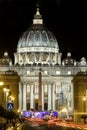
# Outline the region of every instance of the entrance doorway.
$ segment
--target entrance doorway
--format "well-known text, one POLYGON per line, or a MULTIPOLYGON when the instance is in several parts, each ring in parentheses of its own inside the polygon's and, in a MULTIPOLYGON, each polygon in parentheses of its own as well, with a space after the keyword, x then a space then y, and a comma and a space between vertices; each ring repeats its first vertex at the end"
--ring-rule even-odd
POLYGON ((48 103, 44 103, 44 110, 46 111, 48 108, 48 103))
POLYGON ((27 110, 30 110, 30 103, 27 103, 27 110))

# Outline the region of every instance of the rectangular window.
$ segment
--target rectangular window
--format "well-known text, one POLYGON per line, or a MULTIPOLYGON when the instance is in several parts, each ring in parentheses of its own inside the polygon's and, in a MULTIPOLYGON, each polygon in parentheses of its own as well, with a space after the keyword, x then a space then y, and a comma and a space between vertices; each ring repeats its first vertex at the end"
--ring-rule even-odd
POLYGON ((68 88, 68 92, 71 92, 71 86, 69 84, 68 88))
POLYGON ((47 83, 44 88, 44 92, 47 93, 48 92, 48 88, 47 83))
POLYGON ((27 98, 31 97, 30 96, 30 85, 27 85, 26 94, 27 98))
POLYGON ((67 75, 71 75, 71 71, 66 72, 69 74, 67 75))
POLYGON ((35 85, 34 88, 34 93, 37 94, 38 92, 38 85, 35 85))
POLYGON ((71 101, 69 101, 69 107, 71 107, 71 101))
POLYGON ((58 70, 56 72, 57 75, 60 75, 61 72, 58 70))
POLYGON ((30 71, 27 71, 27 75, 31 74, 30 73, 30 71))
POLYGON ((47 74, 47 71, 44 71, 44 74, 47 74))

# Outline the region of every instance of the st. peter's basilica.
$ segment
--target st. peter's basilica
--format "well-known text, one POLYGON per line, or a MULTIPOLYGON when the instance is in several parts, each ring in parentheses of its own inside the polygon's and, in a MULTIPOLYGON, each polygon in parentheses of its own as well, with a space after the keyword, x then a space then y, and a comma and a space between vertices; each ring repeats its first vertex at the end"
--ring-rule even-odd
MULTIPOLYGON (((79 112, 79 109, 83 106, 83 102, 79 102, 81 101, 83 96, 87 94, 86 88, 87 82, 86 74, 87 66, 87 62, 85 58, 86 57, 82 57, 80 61, 76 61, 76 60, 72 58, 71 52, 67 52, 67 56, 62 61, 62 53, 59 48, 58 41, 52 32, 51 32, 47 29, 43 23, 42 14, 41 16, 40 12, 38 7, 34 16, 32 25, 27 29, 27 31, 23 33, 18 42, 17 47, 17 52, 14 53, 14 62, 13 64, 11 59, 8 55, 9 52, 5 52, 3 57, 0 60, 0 80, 4 83, 3 87, 10 89, 10 94, 15 97, 14 104, 14 108, 15 110, 20 109, 18 110, 23 111, 31 109, 38 110, 38 109, 43 110, 57 110, 59 111, 65 108, 69 111, 67 112, 73 112, 73 110, 75 110, 79 112), (75 76, 77 75, 81 76, 78 78, 75 76), (78 102, 78 104, 76 107, 76 102, 78 102), (85 79, 84 81, 83 83, 83 79, 85 79), (85 76, 85 78, 82 77, 85 76)), ((4 100, 5 99, 0 99, 0 100, 4 100)))

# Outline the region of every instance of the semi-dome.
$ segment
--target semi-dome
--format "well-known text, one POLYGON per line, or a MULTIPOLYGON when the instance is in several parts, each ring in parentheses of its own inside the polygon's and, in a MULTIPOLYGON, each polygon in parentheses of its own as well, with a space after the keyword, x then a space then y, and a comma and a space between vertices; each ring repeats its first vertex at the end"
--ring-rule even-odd
POLYGON ((42 18, 39 12, 39 10, 37 7, 37 11, 34 17, 32 26, 25 32, 23 34, 20 38, 18 44, 17 48, 17 52, 21 53, 28 52, 49 52, 58 53, 59 50, 58 43, 55 37, 52 32, 51 32, 46 28, 44 27, 42 18))

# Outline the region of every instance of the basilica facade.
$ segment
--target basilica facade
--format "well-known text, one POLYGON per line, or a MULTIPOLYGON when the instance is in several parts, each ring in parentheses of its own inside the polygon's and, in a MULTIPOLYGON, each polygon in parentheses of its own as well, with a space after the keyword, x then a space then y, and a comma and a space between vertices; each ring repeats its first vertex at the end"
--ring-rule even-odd
MULTIPOLYGON (((72 112, 74 108, 74 89, 72 80, 77 73, 81 71, 84 72, 87 70, 87 62, 86 60, 83 56, 80 61, 76 61, 75 59, 72 59, 71 53, 67 51, 67 55, 66 58, 62 60, 62 52, 60 52, 59 48, 58 41, 52 32, 51 32, 47 29, 43 23, 42 15, 41 15, 38 7, 36 13, 34 16, 32 25, 28 28, 26 32, 23 33, 18 42, 17 47, 17 52, 14 53, 14 63, 12 63, 12 61, 9 57, 7 52, 5 52, 3 57, 0 60, 0 74, 2 74, 7 71, 16 72, 20 78, 19 82, 18 83, 18 90, 15 95, 17 97, 16 99, 18 103, 15 105, 18 106, 14 109, 20 109, 18 110, 23 111, 31 109, 31 108, 35 110, 41 109, 42 110, 56 110, 60 111, 64 108, 65 108, 70 112, 72 112)), ((12 93, 14 96, 15 86, 11 86, 14 87, 12 93)))

